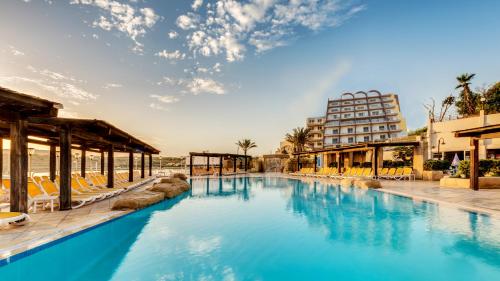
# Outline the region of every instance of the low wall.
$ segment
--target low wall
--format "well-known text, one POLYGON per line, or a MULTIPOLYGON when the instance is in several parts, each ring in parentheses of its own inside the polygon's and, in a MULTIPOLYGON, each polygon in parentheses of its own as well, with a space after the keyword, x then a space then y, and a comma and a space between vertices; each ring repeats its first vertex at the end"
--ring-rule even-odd
POLYGON ((423 180, 430 181, 439 181, 442 177, 443 179, 443 172, 441 171, 423 171, 422 177, 423 175, 423 180))
MULTIPOLYGON (((456 178, 445 177, 440 180, 440 187, 459 188, 470 188, 470 179, 456 178)), ((479 189, 500 189, 500 177, 479 177, 479 189)))

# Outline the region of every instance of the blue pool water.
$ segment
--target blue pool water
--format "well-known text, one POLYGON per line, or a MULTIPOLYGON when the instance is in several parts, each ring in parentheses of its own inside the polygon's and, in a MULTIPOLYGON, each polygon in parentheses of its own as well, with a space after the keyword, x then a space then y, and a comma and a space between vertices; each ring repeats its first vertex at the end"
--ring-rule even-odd
POLYGON ((173 201, 167 201, 108 223, 0 267, 0 280, 256 280, 455 280, 500 280, 500 220, 447 207, 390 195, 375 191, 341 187, 312 181, 305 182, 277 177, 218 179, 198 179, 192 181, 193 191, 173 201))

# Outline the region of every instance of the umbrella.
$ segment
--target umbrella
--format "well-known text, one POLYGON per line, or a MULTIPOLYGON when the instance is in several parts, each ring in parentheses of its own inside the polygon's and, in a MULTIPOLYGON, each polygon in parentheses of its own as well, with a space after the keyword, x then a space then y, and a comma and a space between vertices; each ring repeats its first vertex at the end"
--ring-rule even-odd
POLYGON ((455 155, 452 162, 451 166, 456 167, 459 165, 460 160, 457 154, 455 152, 455 155))

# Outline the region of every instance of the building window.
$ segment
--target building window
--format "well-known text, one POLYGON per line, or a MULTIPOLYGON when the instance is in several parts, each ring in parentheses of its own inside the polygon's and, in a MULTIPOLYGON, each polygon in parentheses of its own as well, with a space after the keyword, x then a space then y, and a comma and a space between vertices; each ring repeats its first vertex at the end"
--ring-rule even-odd
POLYGON ((379 112, 377 111, 373 111, 372 110, 371 115, 375 115, 373 116, 379 115, 379 112))
POLYGON ((397 126, 393 124, 391 126, 390 124, 390 129, 393 130, 397 130, 397 126))
POLYGON ((370 138, 369 136, 364 136, 364 142, 368 142, 370 138))
POLYGON ((339 132, 339 130, 337 129, 335 129, 333 130, 332 131, 333 134, 338 134, 339 132))
POLYGON ((385 127, 383 126, 379 126, 379 130, 381 131, 385 130, 385 127))
POLYGON ((353 143, 354 142, 354 138, 353 137, 349 137, 348 139, 348 143, 353 143))
POLYGON ((358 112, 358 116, 363 117, 364 117, 364 113, 362 112, 360 112, 359 114, 358 112))
POLYGON ((344 118, 350 118, 351 116, 351 114, 344 114, 344 118))
POLYGON ((333 145, 334 144, 338 143, 338 139, 337 138, 333 138, 332 141, 333 145))
POLYGON ((369 132, 369 127, 363 127, 363 132, 369 132))
POLYGON ((380 135, 380 139, 383 140, 387 139, 386 138, 386 136, 384 135, 380 135))
POLYGON ((352 128, 348 128, 347 131, 349 133, 354 133, 354 129, 352 128))

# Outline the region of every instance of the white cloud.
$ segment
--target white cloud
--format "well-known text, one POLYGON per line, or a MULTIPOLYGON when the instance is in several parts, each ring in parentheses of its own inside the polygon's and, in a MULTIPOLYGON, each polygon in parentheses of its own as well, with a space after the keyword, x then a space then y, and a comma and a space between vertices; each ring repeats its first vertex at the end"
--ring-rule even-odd
POLYGON ((168 37, 171 39, 174 39, 178 37, 178 33, 175 31, 171 31, 168 33, 168 37))
POLYGON ((103 88, 107 89, 116 88, 122 88, 123 86, 122 84, 114 83, 107 83, 103 88))
POLYGON ((203 0, 194 0, 191 6, 193 10, 197 10, 203 3, 203 0))
POLYGON ((169 52, 165 50, 162 50, 162 51, 155 54, 157 56, 162 57, 168 60, 181 60, 185 59, 186 55, 187 54, 182 53, 178 50, 176 50, 173 52, 169 52))
POLYGON ((168 104, 175 103, 179 102, 179 98, 175 97, 176 96, 166 95, 150 95, 150 97, 155 99, 159 101, 160 102, 168 104))
POLYGON ((362 5, 355 6, 348 0, 248 0, 244 1, 226 0, 217 0, 213 5, 207 4, 206 9, 198 10, 202 1, 194 1, 192 5, 193 11, 179 16, 176 24, 181 28, 189 31, 186 42, 189 49, 195 54, 199 54, 203 56, 216 56, 223 53, 227 61, 231 62, 244 59, 246 51, 250 48, 258 53, 267 51, 274 48, 287 45, 290 41, 298 36, 297 29, 303 29, 314 31, 339 25, 364 9, 362 5))
POLYGON ((149 107, 153 109, 158 110, 165 111, 166 109, 166 108, 158 104, 154 103, 150 103, 149 107))
POLYGON ((177 18, 176 23, 180 28, 185 30, 192 29, 196 28, 198 24, 198 18, 196 15, 192 13, 188 13, 187 15, 181 15, 177 18))
POLYGON ((193 78, 187 85, 187 87, 188 91, 195 95, 201 94, 204 93, 222 95, 226 93, 226 90, 224 89, 224 85, 214 80, 207 78, 193 78))
POLYGON ((105 30, 109 31, 114 28, 125 34, 135 42, 134 50, 142 50, 142 44, 138 41, 139 37, 143 37, 154 25, 160 18, 152 8, 145 8, 137 9, 128 4, 121 3, 117 1, 109 0, 72 0, 70 4, 89 5, 97 7, 105 11, 108 15, 105 16, 101 15, 98 20, 93 21, 93 27, 99 27, 105 30))
POLYGON ((25 53, 21 51, 16 49, 15 47, 11 46, 9 46, 9 49, 12 55, 17 56, 24 56, 25 54, 25 53))

